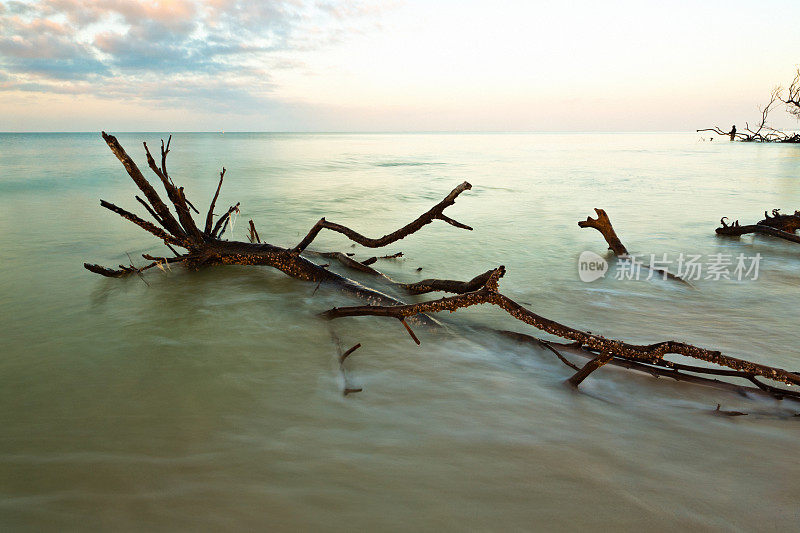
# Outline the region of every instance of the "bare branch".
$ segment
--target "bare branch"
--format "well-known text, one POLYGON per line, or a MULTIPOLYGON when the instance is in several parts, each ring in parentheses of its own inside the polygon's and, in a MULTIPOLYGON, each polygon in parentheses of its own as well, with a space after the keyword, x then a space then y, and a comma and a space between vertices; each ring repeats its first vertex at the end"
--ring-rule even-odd
MULTIPOLYGON (((177 213, 180 223, 184 231, 195 243, 199 243, 203 241, 203 237, 196 225, 192 217, 183 193, 183 189, 175 186, 164 172, 157 165, 148 148, 146 143, 142 142, 144 147, 148 164, 153 172, 160 178, 170 200, 173 204, 177 213)), ((166 154, 167 150, 162 149, 162 161, 165 166, 166 154)))
POLYGON ((488 303, 498 306, 517 319, 553 335, 579 342, 584 346, 601 353, 607 353, 650 364, 661 361, 666 354, 674 354, 686 356, 792 385, 800 384, 800 376, 782 369, 771 367, 724 355, 719 352, 675 341, 669 341, 648 345, 635 345, 574 329, 536 314, 507 297, 497 292, 498 280, 505 274, 505 269, 501 266, 494 271, 483 288, 472 292, 436 300, 398 306, 359 306, 335 308, 323 313, 323 317, 330 319, 352 316, 386 316, 400 319, 420 313, 435 313, 443 311, 453 312, 461 308, 488 303))
POLYGON ((603 236, 609 247, 616 256, 634 263, 655 272, 661 274, 663 279, 669 279, 691 285, 682 278, 671 273, 668 270, 660 268, 637 261, 631 256, 629 256, 626 248, 618 237, 606 212, 602 209, 594 208, 597 215, 596 220, 589 217, 584 221, 579 221, 578 226, 582 228, 590 227, 598 230, 603 236))
POLYGON ((800 67, 796 71, 795 76, 789 86, 786 98, 781 100, 781 101, 787 105, 787 111, 798 118, 800 118, 800 67))
POLYGON ((777 217, 768 217, 757 224, 745 225, 739 225, 738 220, 731 224, 727 224, 725 221, 728 217, 724 217, 720 220, 721 226, 715 230, 716 234, 728 236, 738 236, 755 233, 772 236, 796 243, 800 243, 800 236, 793 232, 796 231, 795 223, 800 223, 800 216, 796 215, 781 215, 781 217, 788 217, 788 222, 776 221, 777 217), (784 231, 773 226, 783 227, 792 231, 784 231), (798 221, 793 221, 796 216, 798 221))
POLYGON ((787 98, 782 98, 782 88, 778 85, 771 91, 768 103, 764 106, 759 107, 761 114, 759 121, 752 129, 746 121, 745 128, 747 133, 737 132, 734 124, 730 132, 722 131, 719 127, 698 129, 697 132, 711 131, 719 135, 729 136, 731 141, 736 140, 744 142, 757 142, 800 143, 800 133, 787 133, 773 128, 768 125, 768 116, 780 102, 785 103, 788 112, 800 118, 800 68, 797 73, 789 88, 787 98))
POLYGON ((185 246, 184 241, 176 238, 151 223, 140 218, 136 215, 108 202, 101 200, 100 204, 101 206, 114 212, 144 229, 150 233, 161 239, 165 242, 181 246, 185 246))
POLYGON ((292 249, 295 253, 300 253, 311 243, 320 231, 324 228, 341 233, 357 243, 370 248, 382 247, 397 241, 417 231, 437 218, 462 229, 472 230, 472 228, 447 217, 442 213, 445 208, 453 205, 458 195, 472 187, 468 182, 464 182, 449 193, 444 199, 414 221, 391 233, 375 239, 364 236, 343 225, 330 222, 323 218, 318 221, 303 240, 292 249))
POLYGON ((221 217, 220 217, 215 226, 211 235, 212 238, 219 238, 223 234, 227 227, 229 218, 233 212, 239 212, 239 207, 240 203, 238 201, 235 205, 231 206, 225 214, 221 217))
POLYGON ((579 221, 578 226, 582 228, 590 227, 599 231, 603 236, 612 251, 618 256, 628 256, 628 252, 626 248, 619 239, 615 231, 607 214, 603 209, 594 208, 598 218, 594 219, 589 217, 584 221, 579 221))
MULTIPOLYGON (((757 381, 752 375, 741 371, 686 365, 675 363, 664 359, 650 363, 645 363, 618 356, 614 356, 607 364, 630 370, 646 373, 656 377, 664 377, 678 381, 706 386, 721 390, 731 391, 741 395, 751 394, 766 396, 777 399, 789 399, 800 401, 800 391, 789 390, 770 386, 757 381), (760 387, 752 387, 740 385, 736 383, 714 379, 697 374, 728 376, 739 378, 756 383, 760 387)), ((534 344, 548 348, 565 364, 576 371, 581 369, 565 359, 562 352, 590 359, 596 358, 599 353, 587 349, 576 342, 570 344, 549 342, 530 335, 513 331, 501 330, 500 333, 522 343, 534 344)))
POLYGON ((461 294, 478 290, 484 286, 495 270, 493 269, 483 273, 466 282, 453 280, 427 279, 418 282, 398 285, 410 294, 415 294, 415 295, 438 291, 450 293, 461 294))
POLYGON ((124 166, 129 175, 143 193, 155 211, 162 220, 167 230, 176 237, 181 237, 186 235, 178 222, 172 215, 166 205, 160 198, 158 194, 155 190, 144 177, 139 169, 121 146, 115 137, 102 132, 102 136, 105 141, 111 150, 124 166))
POLYGON ((219 183, 214 196, 210 204, 206 220, 204 234, 207 236, 211 236, 213 213, 214 208, 216 202, 219 195, 226 169, 223 167, 220 173, 219 183))
POLYGON ((252 219, 248 221, 249 225, 249 241, 252 243, 260 243, 261 241, 252 219))

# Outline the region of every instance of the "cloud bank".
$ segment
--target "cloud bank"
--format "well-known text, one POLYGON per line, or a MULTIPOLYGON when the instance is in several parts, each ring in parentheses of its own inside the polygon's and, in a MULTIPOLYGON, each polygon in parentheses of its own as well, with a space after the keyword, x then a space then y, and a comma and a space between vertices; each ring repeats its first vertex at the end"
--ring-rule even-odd
POLYGON ((337 2, 294 0, 44 0, 24 1, 0 1, 0 91, 19 91, 58 94, 89 95, 102 98, 146 101, 171 106, 206 104, 214 111, 270 105, 274 84, 271 73, 279 69, 302 67, 294 53, 319 49, 341 41, 353 33, 375 25, 381 6, 357 1, 337 2))

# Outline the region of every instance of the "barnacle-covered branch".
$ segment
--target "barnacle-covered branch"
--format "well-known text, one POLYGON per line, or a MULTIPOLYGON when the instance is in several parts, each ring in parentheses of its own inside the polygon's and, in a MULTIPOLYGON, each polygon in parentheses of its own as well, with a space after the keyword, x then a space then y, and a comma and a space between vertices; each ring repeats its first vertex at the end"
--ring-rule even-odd
POLYGON ((323 313, 324 318, 331 319, 354 316, 383 316, 400 320, 421 313, 455 312, 459 309, 482 304, 492 304, 502 309, 517 319, 547 333, 570 340, 579 342, 581 346, 601 354, 609 354, 639 362, 652 364, 664 361, 665 355, 672 354, 685 356, 790 385, 800 385, 800 375, 780 369, 725 355, 718 351, 707 349, 676 341, 669 341, 646 345, 635 345, 578 330, 536 314, 498 291, 499 280, 505 273, 505 267, 494 269, 481 289, 458 295, 419 303, 396 306, 358 306, 333 308, 323 313))

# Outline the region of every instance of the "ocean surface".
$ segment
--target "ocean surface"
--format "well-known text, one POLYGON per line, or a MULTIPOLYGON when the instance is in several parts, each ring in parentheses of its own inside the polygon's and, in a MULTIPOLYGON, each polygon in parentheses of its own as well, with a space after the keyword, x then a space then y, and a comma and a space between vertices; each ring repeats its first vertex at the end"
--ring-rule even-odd
MULTIPOLYGON (((541 333, 486 305, 441 316, 445 329, 416 328, 418 347, 395 320, 370 317, 323 322, 317 314, 336 305, 360 304, 332 288, 298 281, 267 267, 219 266, 200 271, 150 269, 142 278, 106 279, 84 270, 82 262, 146 264, 141 253, 169 253, 155 238, 99 205, 101 198, 146 216, 134 197, 138 190, 98 134, 0 134, 0 529, 37 531, 92 530, 236 530, 415 531, 609 529, 633 531, 795 529, 800 519, 800 403, 754 398, 609 367, 594 372, 576 392, 563 383, 573 372, 544 349, 512 342, 486 327, 541 333), (344 347, 363 344, 346 362, 348 382, 364 391, 345 397, 333 333, 344 347), (717 404, 749 416, 714 416, 717 404)), ((445 213, 475 229, 468 232, 438 221, 380 251, 365 249, 332 232, 323 232, 310 248, 353 253, 357 259, 403 251, 404 257, 372 265, 397 280, 468 279, 500 264, 507 267, 501 291, 550 319, 615 338, 644 343, 676 339, 792 370, 800 370, 800 256, 797 245, 763 237, 721 238, 713 233, 723 216, 754 224, 766 209, 800 210, 800 146, 729 143, 695 134, 174 134, 167 167, 204 215, 222 167, 228 168, 217 210, 241 201, 241 212, 227 238, 245 240, 247 221, 252 218, 264 242, 294 246, 321 216, 377 238, 428 210, 464 179, 474 185, 445 213), (597 231, 576 226, 596 207, 606 209, 627 250, 649 262, 651 253, 677 271, 680 255, 701 255, 702 275, 689 286, 658 279, 627 279, 597 231), (608 275, 589 284, 578 277, 578 257, 588 250, 610 261, 608 275), (739 256, 750 272, 736 271, 739 256)), ((145 172, 142 140, 154 148, 165 134, 136 133, 117 136, 145 172)), ((373 284, 333 263, 331 269, 373 284)))

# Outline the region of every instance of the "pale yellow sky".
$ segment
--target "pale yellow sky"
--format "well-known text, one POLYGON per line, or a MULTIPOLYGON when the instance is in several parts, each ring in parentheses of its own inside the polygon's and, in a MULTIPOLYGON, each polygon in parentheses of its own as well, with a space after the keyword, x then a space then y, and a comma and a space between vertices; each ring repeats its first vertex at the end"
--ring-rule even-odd
MULTIPOLYGON (((800 33, 792 16, 793 2, 687 2, 501 1, 489 2, 421 1, 300 3, 295 1, 219 0, 200 1, 50 0, 19 2, 2 0, 0 11, 0 130, 108 130, 425 131, 461 130, 478 131, 678 131, 752 120, 774 85, 789 82, 800 59, 800 33)), ((776 126, 795 126, 795 122, 776 113, 776 126)))

